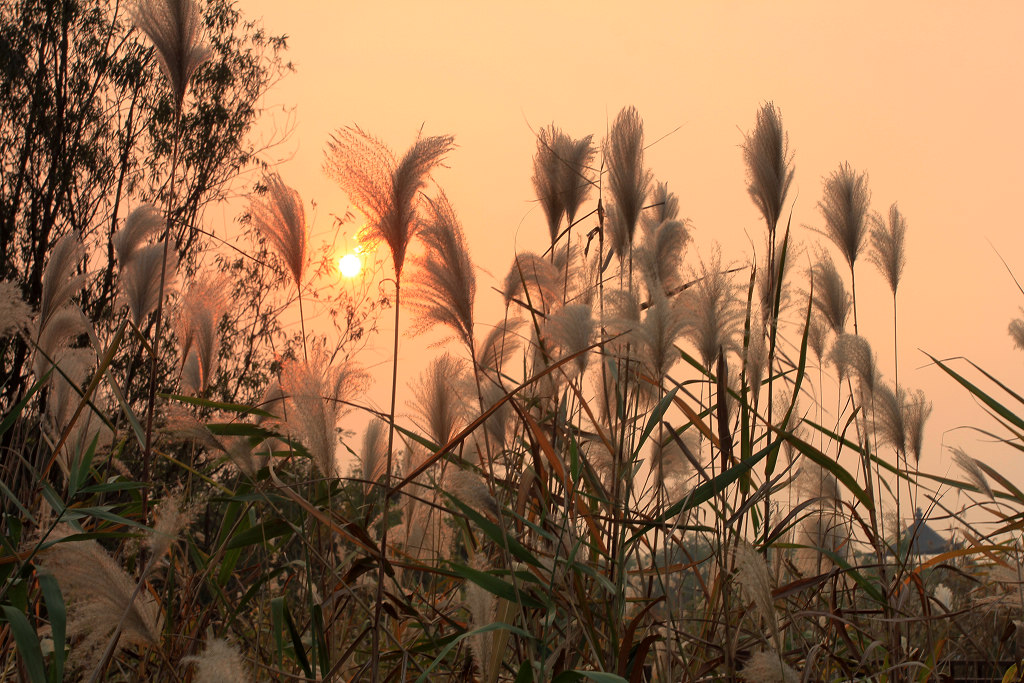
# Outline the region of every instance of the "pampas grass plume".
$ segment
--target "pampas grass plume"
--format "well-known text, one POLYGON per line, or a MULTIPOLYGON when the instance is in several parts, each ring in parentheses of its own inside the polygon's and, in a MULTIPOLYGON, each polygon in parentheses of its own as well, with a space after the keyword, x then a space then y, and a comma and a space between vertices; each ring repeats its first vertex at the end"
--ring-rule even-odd
POLYGON ((788 149, 788 136, 783 128, 781 113, 772 102, 767 102, 758 112, 754 131, 746 136, 742 147, 744 160, 747 166, 748 192, 765 219, 770 230, 776 227, 795 171, 792 162, 793 158, 788 149))
POLYGON ((799 673, 786 664, 779 653, 774 651, 761 651, 753 654, 739 674, 741 679, 753 683, 800 683, 802 679, 799 673))
POLYGON ((51 318, 70 303, 71 296, 84 285, 86 278, 85 274, 76 272, 84 254, 84 247, 78 232, 71 232, 58 240, 49 254, 43 276, 37 328, 40 332, 45 329, 51 318))
POLYGON ((20 288, 16 282, 5 280, 0 282, 0 337, 8 336, 26 329, 31 321, 32 312, 31 308, 22 298, 20 288))
POLYGON ((813 284, 813 305, 822 315, 834 333, 839 334, 844 333, 851 306, 851 301, 842 279, 831 258, 824 253, 811 269, 811 276, 813 284))
POLYGON ((396 275, 400 278, 409 244, 418 229, 417 196, 432 170, 441 164, 444 158, 454 148, 454 137, 448 136, 419 137, 399 160, 384 143, 357 127, 346 127, 335 132, 329 141, 325 169, 339 184, 359 210, 366 216, 368 223, 363 239, 371 243, 381 239, 389 246, 396 275))
POLYGON ((253 196, 250 200, 250 213, 253 223, 259 232, 268 240, 286 265, 297 287, 301 288, 304 279, 307 251, 307 232, 304 208, 299 193, 287 186, 276 172, 265 176, 266 193, 262 196, 253 196))
POLYGON ((202 18, 197 3, 193 0, 140 0, 133 13, 133 20, 136 26, 146 34, 155 46, 160 63, 170 82, 175 101, 176 110, 180 112, 189 83, 200 66, 212 57, 212 50, 202 43, 202 18))
POLYGON ((617 115, 605 144, 605 152, 608 171, 609 185, 621 236, 620 243, 617 247, 619 256, 623 258, 631 245, 636 228, 649 191, 652 175, 644 166, 643 123, 636 109, 628 106, 617 115))
POLYGON ((123 227, 114 234, 111 241, 121 268, 126 268, 138 250, 149 236, 157 233, 164 224, 164 220, 159 211, 152 205, 147 203, 139 206, 130 213, 126 219, 123 227))
POLYGON ((952 453, 954 462, 960 467, 967 476, 969 481, 973 485, 982 493, 994 501, 994 493, 986 477, 977 460, 970 456, 961 447, 951 446, 950 449, 952 453))
MULTIPOLYGON (((132 320, 136 327, 141 328, 149 314, 156 309, 161 297, 161 264, 165 251, 163 243, 155 243, 137 250, 132 258, 122 270, 119 278, 124 299, 128 305, 132 320)), ((168 249, 163 294, 165 295, 174 289, 178 264, 177 250, 168 249)))
POLYGON ((888 220, 877 214, 872 215, 873 227, 870 234, 870 245, 869 258, 876 266, 885 278, 895 296, 901 278, 906 259, 905 250, 906 220, 894 202, 889 209, 888 220))
POLYGON ((857 174, 848 163, 844 163, 825 180, 822 200, 817 204, 825 221, 825 229, 820 231, 836 245, 851 269, 859 255, 866 232, 867 221, 870 199, 870 194, 867 184, 867 174, 857 174))
POLYGON ((242 658, 235 648, 224 639, 214 639, 208 640, 202 655, 185 657, 182 661, 186 664, 195 664, 196 673, 192 683, 247 683, 250 679, 245 673, 245 669, 242 658))

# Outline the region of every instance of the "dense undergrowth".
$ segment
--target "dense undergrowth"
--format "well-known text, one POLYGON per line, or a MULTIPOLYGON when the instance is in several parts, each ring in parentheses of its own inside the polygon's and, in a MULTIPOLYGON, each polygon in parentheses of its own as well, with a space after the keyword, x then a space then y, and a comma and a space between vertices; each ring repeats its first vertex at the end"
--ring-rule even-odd
MULTIPOLYGON (((456 212, 429 176, 453 148, 451 136, 419 137, 400 155, 358 127, 340 128, 327 145, 325 169, 344 189, 365 223, 363 242, 385 254, 396 358, 389 411, 370 411, 359 402, 369 377, 358 367, 358 335, 307 330, 305 314, 324 303, 300 195, 269 173, 250 201, 253 261, 276 287, 254 303, 302 320, 298 337, 267 329, 259 343, 276 351, 253 379, 222 367, 235 351, 224 337, 230 279, 177 260, 177 141, 165 170, 165 208, 140 203, 112 235, 121 297, 114 325, 100 325, 84 316, 89 248, 70 227, 50 245, 41 291, 29 306, 17 281, 0 283, 5 355, 25 346, 33 362, 4 407, 0 595, 3 676, 32 680, 454 680, 458 681, 937 680, 971 671, 1000 676, 1024 655, 1019 619, 1024 603, 1019 557, 1024 493, 987 465, 958 452, 965 481, 931 475, 919 463, 930 404, 922 394, 878 373, 871 344, 857 333, 857 306, 893 305, 893 336, 881 346, 898 349, 896 307, 905 254, 906 221, 895 204, 885 213, 872 212, 866 176, 843 164, 824 182, 822 200, 800 221, 819 228, 820 245, 799 247, 787 194, 795 167, 779 111, 770 103, 761 108, 743 146, 751 198, 764 218, 764 251, 753 264, 725 265, 720 254, 696 255, 674 194, 644 166, 643 122, 632 107, 621 111, 601 143, 547 127, 539 134, 532 178, 551 238, 534 252, 515 254, 503 284, 504 315, 479 321, 475 272, 456 212), (418 378, 404 377, 397 366, 401 334, 447 333, 449 346, 418 378), (857 301, 855 276, 869 260, 891 288, 892 302, 857 301), (913 515, 960 528, 955 541, 924 553, 913 515), (353 410, 374 415, 361 441, 346 431, 353 410), (974 501, 967 510, 946 508, 942 493, 953 489, 974 501), (351 472, 338 471, 345 445, 358 463, 351 472), (997 524, 982 532, 978 514, 997 524)), ((180 139, 191 79, 209 57, 189 2, 150 2, 135 14, 169 78, 180 139)), ((1021 397, 984 370, 934 362, 989 410, 997 425, 984 427, 1011 448, 1024 449, 1021 397)), ((380 302, 361 300, 344 317, 358 323, 380 302)))

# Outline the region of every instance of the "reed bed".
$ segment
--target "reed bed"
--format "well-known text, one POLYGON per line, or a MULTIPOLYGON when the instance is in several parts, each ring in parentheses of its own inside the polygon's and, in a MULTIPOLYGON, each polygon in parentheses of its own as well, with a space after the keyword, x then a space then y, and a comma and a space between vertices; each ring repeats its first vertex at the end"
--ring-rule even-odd
MULTIPOLYGON (((762 105, 742 146, 751 199, 764 219, 764 251, 747 264, 693 251, 676 195, 645 166, 643 120, 634 108, 623 109, 602 141, 549 127, 539 131, 532 179, 551 241, 513 256, 498 297, 478 285, 470 251, 474 238, 430 173, 442 163, 457 163, 453 136, 418 136, 401 156, 360 127, 340 128, 326 148, 325 166, 365 218, 364 247, 385 244, 392 259, 381 265, 396 324, 390 408, 374 412, 360 401, 369 380, 351 343, 310 329, 305 314, 323 303, 301 196, 276 174, 267 175, 250 202, 254 243, 284 303, 302 322, 299 337, 277 337, 279 356, 256 380, 222 375, 232 347, 222 334, 228 282, 177 262, 168 246, 175 194, 164 211, 148 205, 129 214, 115 241, 123 294, 120 325, 97 326, 82 314, 84 248, 71 232, 53 247, 40 307, 25 304, 15 283, 0 283, 1 334, 31 348, 34 372, 0 422, 5 441, 0 566, 2 676, 39 682, 64 680, 615 681, 790 681, 1018 679, 1024 650, 1021 550, 1024 492, 983 462, 959 450, 960 477, 931 474, 921 456, 930 403, 922 393, 878 373, 875 347, 858 333, 855 274, 874 264, 893 294, 892 352, 899 350, 896 311, 909 219, 893 204, 885 216, 871 210, 867 175, 845 164, 823 181, 821 201, 809 211, 787 195, 796 167, 779 109, 762 105), (445 335, 450 343, 421 376, 403 377, 397 363, 401 332, 445 335), (919 520, 958 532, 941 546, 925 548, 919 520), (350 432, 350 419, 371 412, 365 435, 350 432), (152 393, 122 390, 142 378, 153 383, 152 393), (970 504, 950 509, 950 490, 970 504)), ((135 19, 154 43, 179 111, 190 106, 188 83, 208 54, 190 2, 146 2, 135 19)), ((988 410, 994 422, 980 427, 1012 449, 1024 449, 1021 397, 981 367, 929 359, 988 410)), ((1024 323, 1009 325, 1019 345, 1024 323)))

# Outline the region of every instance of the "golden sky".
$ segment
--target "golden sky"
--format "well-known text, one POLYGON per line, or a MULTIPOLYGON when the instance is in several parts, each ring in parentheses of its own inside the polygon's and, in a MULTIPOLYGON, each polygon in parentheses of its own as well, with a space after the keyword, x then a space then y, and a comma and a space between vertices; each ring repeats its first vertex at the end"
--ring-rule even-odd
MULTIPOLYGON (((267 96, 267 129, 294 121, 294 134, 267 159, 288 158, 278 168, 286 181, 316 205, 314 229, 330 233, 332 218, 348 209, 346 197, 322 172, 323 150, 331 130, 356 123, 401 153, 417 134, 454 133, 458 147, 435 177, 461 216, 476 265, 494 275, 479 273, 479 320, 498 318, 498 300, 489 287, 504 276, 516 250, 543 249, 548 231, 530 187, 536 130, 552 121, 575 138, 592 132, 598 142, 622 106, 635 105, 645 121, 648 167, 680 197, 680 213, 692 222, 695 249, 705 256, 717 241, 725 262, 741 265, 765 244, 761 218, 747 195, 740 145, 762 103, 771 99, 781 108, 797 170, 790 194, 795 238, 809 246, 821 240, 805 226, 819 226, 822 179, 844 161, 869 174, 873 209, 883 212, 896 200, 908 221, 908 261, 900 294, 900 384, 924 389, 935 404, 921 467, 944 473, 950 460, 939 442, 961 445, 1002 471, 1024 472, 1004 450, 975 446, 978 437, 955 426, 993 426, 962 390, 935 368, 926 368, 922 349, 938 357, 967 356, 1018 389, 1024 382, 1024 352, 1014 350, 1005 329, 1024 301, 993 247, 1024 282, 1024 241, 1019 197, 1024 189, 1024 2, 880 2, 836 3, 786 2, 431 2, 353 3, 245 0, 242 11, 263 19, 268 32, 287 34, 295 70, 267 96)), ((857 269, 860 331, 872 341, 884 373, 891 372, 891 294, 866 259, 857 269)), ((403 361, 410 370, 428 356, 422 341, 403 338, 403 361)), ((390 357, 390 332, 384 323, 372 363, 390 357)), ((370 396, 385 405, 387 389, 379 386, 370 396)))

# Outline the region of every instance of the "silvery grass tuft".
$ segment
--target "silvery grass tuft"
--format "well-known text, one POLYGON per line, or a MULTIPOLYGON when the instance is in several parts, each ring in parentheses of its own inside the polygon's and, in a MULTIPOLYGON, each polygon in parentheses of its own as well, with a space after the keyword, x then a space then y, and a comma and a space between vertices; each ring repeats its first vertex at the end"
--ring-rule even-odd
POLYGON ((877 213, 872 215, 871 220, 873 225, 870 235, 870 245, 869 258, 876 266, 885 278, 895 297, 906 261, 905 246, 906 228, 906 219, 899 210, 897 204, 893 203, 890 208, 887 220, 877 213))
POLYGON ((134 24, 147 35, 156 48, 158 59, 170 83, 177 111, 180 112, 191 79, 200 66, 212 57, 212 50, 203 43, 202 19, 198 5, 194 0, 143 0, 134 8, 133 17, 134 24))
POLYGON ((164 296, 173 291, 176 284, 178 264, 177 250, 166 250, 163 243, 155 243, 135 250, 131 258, 121 270, 119 281, 124 301, 128 306, 132 321, 136 328, 141 329, 147 317, 160 306, 164 296))
MULTIPOLYGON (((90 540, 60 541, 43 553, 39 565, 57 578, 68 605, 68 636, 77 642, 71 653, 70 664, 78 669, 97 665, 102 654, 102 650, 120 623, 122 636, 116 644, 115 652, 128 643, 140 646, 159 646, 162 618, 156 601, 146 590, 136 595, 136 583, 96 541, 90 540)), ((55 541, 66 538, 78 532, 65 525, 56 528, 50 538, 55 541)))
POLYGON ((15 281, 2 280, 0 284, 0 337, 5 337, 26 330, 31 320, 32 310, 22 297, 19 285, 15 281))
POLYGON ((126 268, 143 244, 150 236, 158 234, 165 224, 164 219, 157 208, 150 204, 142 204, 129 213, 122 228, 113 235, 112 242, 119 265, 122 269, 126 268))
POLYGON ((51 251, 43 274, 38 317, 36 323, 37 334, 42 334, 52 318, 61 310, 71 303, 71 297, 84 286, 86 278, 85 272, 79 272, 79 266, 85 253, 80 235, 76 232, 71 232, 59 239, 51 251))
POLYGON ((542 129, 538 135, 532 180, 536 195, 544 211, 552 245, 558 237, 562 218, 565 217, 567 225, 572 225, 579 208, 589 193, 592 183, 587 174, 588 167, 595 153, 591 135, 575 140, 553 125, 542 129))
POLYGON ((204 650, 200 655, 184 657, 182 661, 187 666, 194 665, 196 672, 192 683, 247 683, 250 679, 246 674, 243 659, 237 649, 223 639, 216 638, 207 641, 204 650))
POLYGON ((787 664, 781 654, 776 651, 760 651, 752 654, 743 668, 739 673, 741 679, 750 683, 799 683, 804 679, 801 675, 787 664))
POLYGON ((793 156, 789 151, 788 136, 783 128, 781 112, 772 102, 767 102, 758 112, 754 130, 746 135, 742 147, 744 160, 747 167, 748 191, 752 199, 764 218, 769 229, 773 233, 778 223, 787 194, 794 175, 793 156))
POLYGON ((813 290, 813 306, 822 316, 834 333, 839 334, 844 333, 851 306, 851 302, 843 281, 831 258, 826 254, 822 254, 810 271, 813 290))
POLYGON ((428 200, 428 212, 420 236, 425 248, 423 256, 416 259, 417 268, 411 277, 413 287, 410 294, 410 304, 419 318, 413 332, 419 334, 440 325, 449 328, 458 340, 464 344, 470 355, 474 354, 473 308, 476 291, 476 278, 461 225, 445 194, 441 192, 437 198, 428 200))
POLYGON ((298 192, 286 185, 277 172, 265 175, 264 182, 267 192, 263 195, 253 195, 250 199, 250 213, 253 223, 259 232, 267 239, 286 265, 294 283, 300 290, 305 278, 307 254, 307 231, 304 207, 298 192))
POLYGON ((728 352, 736 347, 736 337, 740 330, 743 312, 737 304, 736 287, 730 276, 722 269, 720 253, 716 248, 709 263, 701 259, 700 267, 692 270, 690 279, 695 282, 686 299, 690 324, 687 334, 696 349, 704 367, 710 369, 720 353, 728 352))
POLYGON ((825 221, 825 228, 818 231, 830 239, 837 247, 850 268, 855 334, 857 332, 856 291, 854 265, 860 253, 867 230, 867 222, 869 214, 870 194, 867 183, 867 174, 854 171, 848 163, 844 163, 824 181, 823 198, 817 205, 825 221))
POLYGON ((837 370, 840 379, 856 379, 866 400, 870 400, 874 393, 878 375, 874 354, 868 341, 863 337, 853 334, 844 333, 838 336, 833 346, 831 354, 831 359, 837 370))
POLYGON ((979 461, 969 455, 961 447, 953 446, 949 448, 952 453, 953 460, 963 471, 967 476, 970 483, 974 485, 977 490, 994 501, 995 496, 986 476, 979 464, 979 461))
POLYGON ((228 282, 225 276, 216 277, 206 274, 192 282, 179 303, 176 329, 182 361, 181 377, 182 389, 188 393, 201 394, 206 390, 216 369, 220 349, 219 324, 228 307, 228 282))
POLYGON ((652 173, 644 168, 643 123, 636 109, 629 106, 620 112, 616 118, 604 146, 613 208, 608 211, 612 221, 612 247, 621 262, 630 253, 634 236, 649 190, 652 179, 652 173))
POLYGON ((448 135, 425 137, 419 136, 401 158, 397 158, 384 143, 357 127, 346 127, 335 132, 329 141, 325 169, 338 183, 356 207, 366 217, 367 223, 362 239, 369 244, 383 240, 391 251, 396 278, 400 279, 408 246, 420 226, 418 214, 418 193, 425 185, 430 174, 454 147, 454 138, 448 135))
MULTIPOLYGON (((1013 340, 1014 342, 1014 346, 1019 349, 1024 349, 1024 317, 1012 319, 1008 327, 1008 332, 1013 340)), ((1020 309, 1022 313, 1024 313, 1024 309, 1020 309)))
POLYGON ((444 446, 465 423, 466 413, 465 403, 457 397, 463 396, 467 380, 463 361, 446 353, 434 359, 428 367, 411 387, 415 400, 412 406, 416 414, 418 426, 437 446, 444 446))

